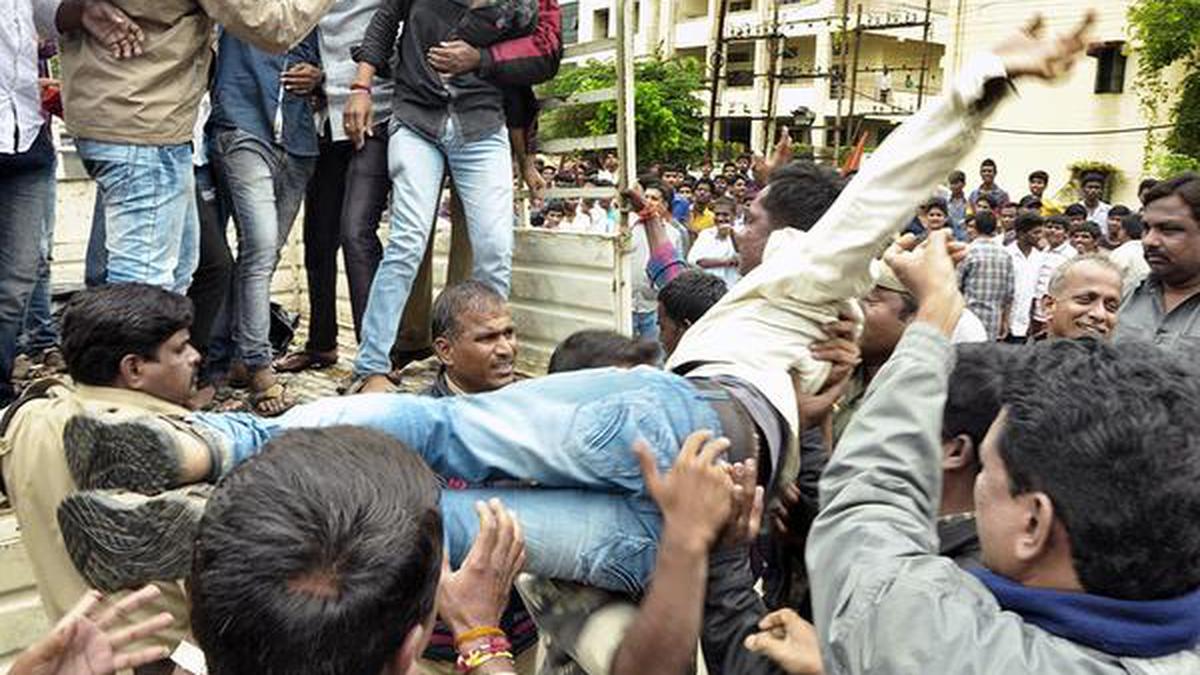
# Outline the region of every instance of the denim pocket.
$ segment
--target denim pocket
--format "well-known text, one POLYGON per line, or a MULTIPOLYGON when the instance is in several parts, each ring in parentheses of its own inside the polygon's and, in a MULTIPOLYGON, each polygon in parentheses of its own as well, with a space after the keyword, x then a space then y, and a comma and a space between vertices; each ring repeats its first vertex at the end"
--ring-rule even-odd
POLYGON ((669 419, 652 393, 644 391, 630 391, 610 395, 579 407, 573 420, 570 438, 577 439, 577 454, 597 473, 612 478, 641 478, 640 468, 633 452, 634 442, 644 440, 658 456, 662 456, 663 450, 675 444, 669 419))

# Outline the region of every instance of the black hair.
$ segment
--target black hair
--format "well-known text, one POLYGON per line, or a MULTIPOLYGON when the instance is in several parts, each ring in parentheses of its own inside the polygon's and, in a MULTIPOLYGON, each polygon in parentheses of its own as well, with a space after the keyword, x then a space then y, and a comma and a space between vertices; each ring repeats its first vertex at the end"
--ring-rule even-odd
POLYGON ((1045 218, 1045 226, 1057 226, 1064 230, 1069 232, 1071 225, 1069 220, 1066 216, 1057 214, 1045 218))
POLYGON ((459 282, 445 287, 434 302, 431 313, 432 335, 434 339, 441 337, 451 340, 455 339, 461 329, 458 318, 469 312, 484 312, 497 310, 506 307, 505 298, 491 287, 480 281, 471 279, 459 282))
POLYGON ((1086 217, 1088 214, 1088 209, 1081 204, 1075 203, 1067 207, 1064 212, 1064 215, 1068 217, 1075 216, 1082 216, 1086 217))
POLYGON ((1123 217, 1132 213, 1132 210, 1128 207, 1122 204, 1118 204, 1111 207, 1108 213, 1108 217, 1123 217))
POLYGON ((1029 212, 1025 212, 1018 215, 1013 226, 1015 231, 1019 233, 1027 232, 1043 225, 1044 221, 1043 217, 1037 213, 1029 212))
POLYGON ((664 202, 669 209, 673 199, 673 191, 669 184, 662 180, 650 174, 646 174, 639 178, 638 182, 642 189, 643 193, 652 189, 658 191, 662 194, 664 202))
POLYGON ((700 178, 695 181, 693 188, 694 190, 699 188, 702 185, 706 185, 709 189, 710 193, 715 192, 715 186, 713 180, 706 178, 700 178))
POLYGON ((1049 496, 1069 538, 1074 567, 1085 592, 1129 601, 1174 598, 1200 588, 1200 470, 1200 372, 1181 354, 1136 341, 1111 344, 1091 339, 1049 341, 1027 347, 1027 359, 1010 371, 1005 383, 1004 402, 1009 415, 998 444, 1014 495, 1037 491, 1049 496))
POLYGON ((562 200, 554 199, 546 202, 545 206, 543 210, 545 212, 556 211, 565 214, 566 212, 565 205, 562 200))
POLYGON ((1103 186, 1105 179, 1105 175, 1099 172, 1091 171, 1083 174, 1080 179, 1080 186, 1083 186, 1089 183, 1098 182, 1103 186))
POLYGON ((1200 221, 1200 174, 1189 171, 1159 182, 1145 195, 1144 204, 1148 206, 1155 201, 1175 195, 1179 196, 1191 209, 1194 220, 1200 221))
POLYGON ((947 202, 939 197, 933 197, 921 203, 918 208, 921 213, 927 213, 931 210, 938 210, 945 214, 949 214, 947 202))
POLYGON ((552 374, 593 368, 610 367, 631 367, 639 365, 657 365, 660 354, 660 347, 656 342, 634 339, 612 331, 590 329, 576 332, 565 339, 556 347, 549 361, 548 372, 552 374))
POLYGON ((1158 179, 1152 178, 1144 178, 1139 184, 1137 193, 1140 197, 1145 192, 1155 187, 1158 183, 1158 179))
POLYGON ((694 324, 727 293, 728 288, 722 279, 698 269, 691 269, 683 272, 665 285, 659 292, 658 298, 666 315, 677 323, 683 325, 694 324))
POLYGON ((947 183, 961 182, 966 183, 966 176, 964 172, 960 170, 954 170, 948 175, 947 183))
POLYGON ((296 673, 380 673, 413 627, 424 622, 433 611, 441 568, 443 539, 437 478, 420 458, 388 435, 354 426, 290 430, 270 442, 263 452, 240 465, 220 482, 207 504, 195 542, 190 580, 192 629, 213 675, 282 675, 296 673))
POLYGON ((991 194, 985 193, 980 193, 974 201, 976 204, 981 201, 985 201, 993 211, 998 210, 999 206, 996 199, 991 194))
POLYGON ((1027 195, 1022 198, 1018 204, 1019 209, 1029 210, 1036 209, 1040 210, 1043 204, 1040 198, 1033 195, 1027 195))
POLYGON ((990 236, 995 234, 997 226, 995 215, 991 212, 977 212, 975 215, 975 228, 978 233, 985 236, 990 236))
POLYGON ((121 360, 128 355, 133 354, 155 361, 159 347, 174 334, 191 326, 193 318, 192 302, 185 296, 145 283, 123 283, 106 285, 81 291, 72 296, 64 312, 62 322, 62 349, 69 375, 79 383, 97 386, 111 386, 119 375, 121 360))
POLYGON ((955 348, 957 354, 955 366, 949 380, 947 396, 943 415, 942 436, 945 441, 964 434, 971 439, 976 449, 976 455, 988 431, 1001 410, 1004 376, 1020 355, 1020 350, 1010 345, 995 343, 958 344, 955 348))
POLYGON ((775 228, 790 227, 807 232, 823 216, 840 194, 845 183, 834 169, 803 160, 792 162, 773 171, 768 180, 767 192, 762 199, 762 204, 775 228))
POLYGON ((1071 233, 1073 234, 1077 232, 1085 232, 1091 235, 1096 241, 1101 241, 1102 235, 1099 225, 1091 221, 1084 221, 1071 229, 1071 233))
POLYGON ((1135 240, 1140 240, 1144 234, 1144 225, 1140 214, 1132 213, 1123 217, 1121 221, 1121 228, 1130 239, 1135 240))
POLYGON ((991 166, 992 168, 996 168, 996 163, 993 159, 989 158, 985 158, 981 163, 981 168, 987 166, 991 166))
POLYGON ((1043 170, 1035 170, 1029 174, 1028 181, 1031 182, 1036 179, 1040 179, 1045 183, 1049 183, 1049 177, 1047 172, 1043 170))

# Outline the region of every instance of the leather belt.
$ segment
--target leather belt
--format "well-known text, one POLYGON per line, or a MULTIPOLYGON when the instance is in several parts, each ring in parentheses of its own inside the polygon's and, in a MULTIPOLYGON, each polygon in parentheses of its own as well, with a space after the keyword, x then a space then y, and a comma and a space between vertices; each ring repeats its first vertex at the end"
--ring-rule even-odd
POLYGON ((731 441, 731 446, 725 457, 731 464, 753 457, 760 457, 761 441, 759 431, 748 411, 730 392, 727 388, 716 382, 701 378, 688 378, 689 382, 702 393, 703 397, 716 413, 721 426, 722 435, 731 441))

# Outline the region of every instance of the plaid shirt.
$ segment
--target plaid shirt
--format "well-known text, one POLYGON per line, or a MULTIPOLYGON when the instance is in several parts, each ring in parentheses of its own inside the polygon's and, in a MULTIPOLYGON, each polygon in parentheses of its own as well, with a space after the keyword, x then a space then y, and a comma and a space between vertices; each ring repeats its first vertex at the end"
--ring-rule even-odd
POLYGON ((990 340, 999 339, 1004 308, 1012 303, 1014 294, 1014 268, 1010 255, 991 238, 981 237, 971 244, 969 251, 959 270, 959 287, 964 296, 968 308, 983 322, 990 340))

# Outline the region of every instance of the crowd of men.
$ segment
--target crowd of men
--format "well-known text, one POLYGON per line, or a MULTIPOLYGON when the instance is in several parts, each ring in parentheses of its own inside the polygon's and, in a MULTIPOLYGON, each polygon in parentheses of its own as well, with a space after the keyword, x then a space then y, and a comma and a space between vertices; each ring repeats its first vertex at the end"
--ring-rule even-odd
MULTIPOLYGON (((553 1, 500 3, 202 0, 142 8, 174 15, 157 22, 96 0, 17 2, 18 36, 1 31, 3 48, 36 58, 33 34, 61 38, 67 123, 99 188, 93 286, 72 297, 59 325, 66 378, 38 380, 0 415, 0 471, 53 631, 16 660, 12 673, 198 673, 686 673, 695 670, 698 644, 708 673, 1004 672, 1193 673, 1200 664, 1200 368, 1200 176, 1189 173, 1142 185, 1139 210, 1103 203, 1104 176, 1080 176, 1080 202, 1063 208, 1045 197, 1046 173, 1030 175, 1029 196, 1012 203, 989 159, 969 196, 959 164, 991 112, 1022 81, 1059 78, 1085 50, 1091 15, 1069 33, 1050 36, 1038 20, 967 63, 942 98, 897 128, 853 177, 789 155, 786 143, 769 161, 742 157, 721 186, 676 167, 651 167, 627 196, 640 275, 634 337, 584 330, 557 345, 546 377, 517 378, 518 331, 510 308, 512 167, 533 188, 541 181, 612 182, 612 161, 544 171, 534 161, 528 86, 557 67, 557 8, 553 1), (325 243, 308 252, 310 280, 331 281, 336 243, 373 230, 390 191, 391 232, 368 275, 361 268, 355 392, 293 407, 274 371, 329 366, 337 352, 316 325, 306 347, 275 362, 257 334, 278 246, 306 193, 306 231, 325 243), (412 317, 444 174, 454 179, 450 211, 474 260, 420 317, 412 317), (418 396, 389 391, 397 358, 416 358, 400 314, 442 365, 436 381, 418 396), (251 411, 199 410, 201 377, 240 377, 255 394, 251 411), (190 122, 208 81, 208 30, 221 24, 204 150, 193 154, 190 122), (209 252, 225 208, 239 229, 237 261, 209 252), (174 72, 173 92, 143 95, 115 86, 149 77, 174 72), (312 123, 312 92, 324 82, 330 123, 312 123), (230 278, 195 291, 206 256, 230 278)), ((4 194, 5 328, 15 341, 44 248, 47 128, 34 104, 36 60, 5 83, 15 145, 2 147, 4 194)), ((313 323, 333 287, 313 285, 313 323)))

